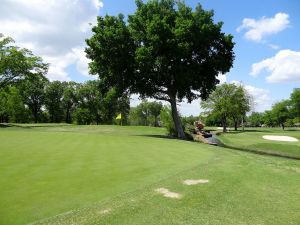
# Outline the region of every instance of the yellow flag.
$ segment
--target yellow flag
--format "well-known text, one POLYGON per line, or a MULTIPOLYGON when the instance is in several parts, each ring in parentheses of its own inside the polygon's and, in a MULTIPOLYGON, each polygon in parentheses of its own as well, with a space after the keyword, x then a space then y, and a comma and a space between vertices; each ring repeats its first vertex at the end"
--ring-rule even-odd
POLYGON ((117 120, 122 119, 122 117, 121 112, 116 118, 117 120))

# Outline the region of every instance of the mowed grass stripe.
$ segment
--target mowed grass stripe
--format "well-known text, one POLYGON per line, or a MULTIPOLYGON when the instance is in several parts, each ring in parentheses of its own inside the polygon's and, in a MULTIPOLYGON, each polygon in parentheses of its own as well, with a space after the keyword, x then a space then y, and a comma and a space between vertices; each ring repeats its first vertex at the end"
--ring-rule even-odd
POLYGON ((156 181, 177 172, 205 162, 216 153, 206 150, 210 147, 200 144, 166 139, 137 136, 128 128, 130 135, 103 135, 96 132, 87 134, 72 132, 45 132, 45 130, 37 131, 33 129, 15 129, 6 128, 0 130, 0 166, 1 170, 0 183, 0 224, 23 224, 78 208, 84 207, 123 192, 127 192, 156 181))
POLYGON ((69 224, 94 225, 121 225, 125 224, 138 225, 145 224, 149 225, 166 224, 191 225, 195 224, 228 225, 236 224, 241 225, 251 224, 256 225, 262 224, 277 225, 298 225, 300 218, 299 211, 300 207, 299 170, 300 162, 270 157, 253 155, 240 152, 220 151, 218 155, 207 161, 207 164, 203 164, 172 176, 157 183, 149 185, 130 193, 126 193, 87 208, 82 208, 51 218, 35 223, 35 225, 65 225, 69 224), (160 186, 183 195, 182 199, 175 199, 167 198, 155 191, 160 186), (184 185, 182 181, 191 178, 208 178, 210 183, 191 186, 184 185), (108 209, 108 213, 100 213, 108 209))

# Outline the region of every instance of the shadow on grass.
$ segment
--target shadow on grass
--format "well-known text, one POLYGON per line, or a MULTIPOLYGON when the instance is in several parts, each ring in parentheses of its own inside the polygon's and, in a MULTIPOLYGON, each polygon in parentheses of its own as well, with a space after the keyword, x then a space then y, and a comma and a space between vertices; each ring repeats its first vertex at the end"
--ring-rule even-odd
POLYGON ((132 136, 145 137, 155 138, 164 139, 168 139, 175 140, 184 141, 195 142, 191 139, 182 139, 168 135, 162 135, 148 134, 144 134, 142 135, 134 135, 132 136))
POLYGON ((14 127, 28 129, 36 128, 49 127, 60 127, 69 126, 72 124, 54 124, 50 123, 46 124, 37 124, 39 123, 30 125, 28 124, 15 124, 5 123, 1 123, 0 126, 0 128, 5 128, 14 127))

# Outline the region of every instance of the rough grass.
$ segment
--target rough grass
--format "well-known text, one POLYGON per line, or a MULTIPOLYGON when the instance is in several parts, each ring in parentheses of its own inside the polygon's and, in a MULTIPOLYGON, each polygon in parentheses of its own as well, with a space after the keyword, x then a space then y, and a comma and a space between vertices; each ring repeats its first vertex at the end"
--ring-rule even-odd
POLYGON ((91 126, 49 126, 31 128, 15 127, 0 129, 0 224, 4 225, 33 223, 38 224, 148 224, 218 224, 222 225, 243 224, 272 224, 280 225, 293 224, 298 225, 300 220, 300 161, 250 154, 202 144, 163 138, 164 130, 144 127, 91 126), (162 187, 183 195, 181 199, 168 199, 154 191, 162 187), (208 179, 210 183, 191 186, 184 185, 182 181, 187 179, 208 179))
POLYGON ((240 131, 236 132, 232 131, 224 134, 219 135, 219 139, 227 146, 243 150, 255 151, 256 152, 267 153, 276 155, 289 157, 296 158, 300 159, 300 134, 300 130, 296 129, 292 129, 282 130, 278 128, 259 128, 255 129, 246 129, 244 133, 240 131), (299 139, 299 142, 290 142, 278 141, 266 140, 261 137, 264 135, 269 135, 290 136, 299 139))

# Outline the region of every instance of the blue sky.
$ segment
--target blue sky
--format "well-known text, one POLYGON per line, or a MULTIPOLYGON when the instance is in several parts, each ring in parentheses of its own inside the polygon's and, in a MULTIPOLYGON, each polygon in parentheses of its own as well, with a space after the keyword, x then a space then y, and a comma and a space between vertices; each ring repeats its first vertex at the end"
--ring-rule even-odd
MULTIPOLYGON (((222 80, 228 82, 242 83, 254 97, 255 103, 255 110, 262 111, 271 107, 274 102, 289 97, 292 89, 300 86, 300 43, 299 39, 300 33, 300 2, 296 0, 265 0, 261 1, 255 0, 250 1, 228 0, 204 0, 200 1, 186 0, 187 5, 195 7, 198 2, 207 10, 213 9, 215 13, 215 22, 224 21, 223 32, 232 34, 236 43, 234 51, 236 56, 233 68, 222 80)), ((97 0, 64 0, 51 2, 27 0, 3 0, 0 12, 0 32, 13 37, 17 43, 32 50, 51 63, 49 78, 53 80, 73 80, 81 82, 92 78, 88 76, 87 61, 84 56, 84 39, 90 36, 90 28, 87 24, 91 22, 95 23, 96 15, 104 16, 105 14, 116 15, 120 13, 127 15, 135 12, 135 0, 105 0, 101 1, 97 0)), ((200 111, 198 100, 191 105, 183 103, 180 108, 182 114, 187 115, 192 114, 197 115, 200 111)), ((138 102, 135 97, 133 105, 138 102)))
MULTIPOLYGON (((252 68, 252 64, 257 63, 265 59, 273 57, 281 50, 289 49, 298 52, 300 51, 300 43, 299 39, 300 33, 300 18, 299 14, 300 8, 300 2, 296 0, 292 1, 272 0, 266 0, 262 1, 254 0, 250 1, 228 0, 224 1, 216 0, 201 0, 203 1, 186 0, 185 3, 194 8, 198 2, 202 5, 204 9, 209 10, 213 9, 215 13, 214 17, 215 21, 224 21, 223 32, 232 34, 236 43, 234 51, 236 56, 233 68, 226 76, 227 82, 238 81, 249 87, 254 94, 259 94, 264 95, 255 106, 257 110, 261 111, 270 107, 276 101, 283 99, 288 98, 293 88, 300 86, 300 75, 298 75, 298 79, 294 80, 278 81, 274 83, 267 82, 266 78, 270 73, 270 71, 263 71, 256 77, 250 75, 252 68), (267 35, 259 42, 247 39, 244 35, 247 29, 239 32, 236 29, 241 26, 245 18, 251 18, 257 20, 264 18, 272 18, 278 13, 282 13, 287 14, 289 23, 282 31, 267 35)), ((121 12, 125 15, 135 12, 135 5, 134 0, 127 0, 119 2, 104 0, 104 5, 100 15, 110 14, 111 15, 116 15, 121 12)), ((253 96, 256 98, 262 96, 253 96)))

